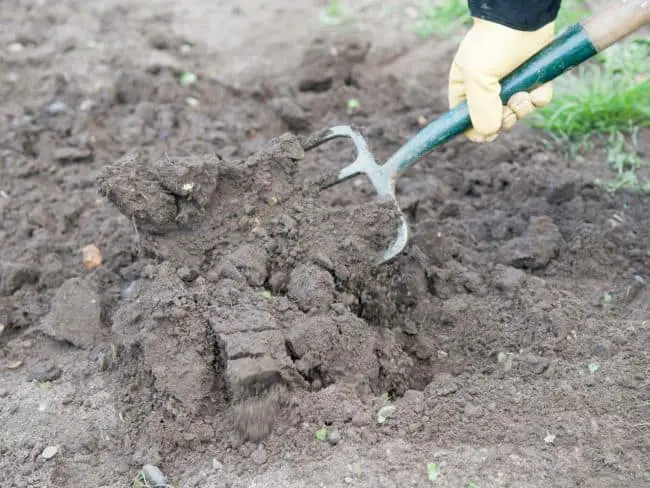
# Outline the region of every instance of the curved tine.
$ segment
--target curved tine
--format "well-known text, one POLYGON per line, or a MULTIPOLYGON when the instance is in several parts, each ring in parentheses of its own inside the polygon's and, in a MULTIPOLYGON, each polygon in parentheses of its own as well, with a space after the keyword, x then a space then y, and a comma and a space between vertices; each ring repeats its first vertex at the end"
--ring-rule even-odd
POLYGON ((361 133, 355 130, 351 126, 345 125, 341 125, 337 126, 334 126, 328 129, 323 136, 319 138, 309 146, 310 148, 336 138, 345 137, 351 138, 359 155, 370 156, 374 163, 374 159, 368 147, 368 145, 365 139, 361 134, 361 133))
POLYGON ((305 150, 310 150, 324 143, 336 138, 345 137, 352 137, 353 130, 348 126, 334 126, 329 128, 322 132, 322 135, 318 136, 310 136, 309 140, 305 145, 305 150))
POLYGON ((384 264, 395 259, 403 250, 405 248, 408 241, 408 236, 409 232, 408 225, 404 216, 402 215, 397 237, 389 247, 384 252, 382 257, 377 264, 384 264))

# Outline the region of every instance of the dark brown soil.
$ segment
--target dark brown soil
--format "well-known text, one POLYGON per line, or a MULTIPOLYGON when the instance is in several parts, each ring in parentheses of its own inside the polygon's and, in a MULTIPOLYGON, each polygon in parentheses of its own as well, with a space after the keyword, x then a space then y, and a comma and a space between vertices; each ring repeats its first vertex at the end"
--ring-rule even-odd
MULTIPOLYGON (((650 199, 628 194, 609 195, 592 181, 603 164, 596 152, 584 166, 568 160, 523 124, 489 145, 476 145, 460 138, 434 151, 399 179, 398 197, 413 233, 408 247, 396 261, 378 268, 373 263, 395 235, 399 215, 391 203, 378 200, 362 177, 320 194, 317 184, 354 159, 354 146, 345 139, 304 151, 310 135, 334 124, 351 123, 360 129, 381 161, 418 130, 419 116, 433 117, 445 111, 444 78, 454 44, 395 42, 393 53, 371 35, 348 33, 312 38, 292 68, 280 53, 274 70, 232 83, 209 72, 210 47, 176 35, 172 19, 200 17, 201 6, 190 6, 191 15, 151 2, 138 8, 112 3, 83 12, 70 1, 42 5, 22 0, 3 5, 1 41, 0 194, 0 425, 0 487, 127 487, 143 464, 157 465, 175 487, 403 486, 556 487, 650 486, 650 310, 650 199), (82 248, 95 243, 103 253, 102 266, 90 271, 82 265, 82 248), (197 84, 183 87, 178 80, 185 69, 198 74, 197 84), (440 475, 435 484, 427 478, 427 463, 437 463, 440 475), (378 411, 389 404, 396 408, 385 423, 378 422, 378 411), (41 456, 47 445, 59 448, 50 460, 41 456), (359 111, 347 113, 350 98, 359 100, 359 111)), ((230 11, 233 31, 243 17, 258 26, 252 6, 230 11)))

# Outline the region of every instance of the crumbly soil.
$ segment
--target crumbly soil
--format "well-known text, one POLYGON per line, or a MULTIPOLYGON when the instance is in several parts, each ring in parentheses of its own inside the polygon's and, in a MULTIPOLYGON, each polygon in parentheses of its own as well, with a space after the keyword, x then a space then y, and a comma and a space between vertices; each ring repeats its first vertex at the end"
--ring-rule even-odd
POLYGON ((403 487, 407 486, 550 487, 650 486, 650 199, 624 193, 611 196, 593 182, 607 173, 601 149, 579 162, 569 160, 523 123, 488 146, 458 138, 426 156, 398 181, 398 198, 413 235, 397 260, 378 267, 374 262, 396 234, 399 214, 393 203, 376 199, 363 177, 319 193, 318 184, 355 158, 352 142, 340 139, 306 151, 311 136, 334 124, 349 123, 361 129, 378 161, 386 158, 419 129, 420 118, 431 119, 445 111, 445 76, 456 41, 418 40, 406 29, 410 19, 398 1, 392 14, 369 2, 355 9, 357 23, 327 30, 318 25, 319 2, 198 2, 95 2, 6 0, 1 11, 0 52, 0 243, 0 486, 5 487, 127 487, 145 463, 159 467, 173 487, 403 487), (103 252, 100 268, 85 269, 81 250, 92 243, 103 252), (198 75, 189 87, 179 83, 184 70, 198 75), (379 423, 378 411, 393 405, 392 416, 379 423), (437 463, 438 479, 429 480, 427 463, 437 463), (360 102, 351 114, 347 101, 360 102))

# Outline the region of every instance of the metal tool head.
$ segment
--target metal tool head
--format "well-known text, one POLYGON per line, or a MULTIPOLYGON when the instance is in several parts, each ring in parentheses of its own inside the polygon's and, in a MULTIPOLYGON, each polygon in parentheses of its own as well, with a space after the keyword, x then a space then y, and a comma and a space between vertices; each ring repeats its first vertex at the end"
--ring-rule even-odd
MULTIPOLYGON (((399 206, 395 193, 396 174, 384 166, 377 164, 363 136, 349 126, 343 125, 332 127, 305 146, 308 150, 336 138, 347 137, 352 139, 357 151, 357 156, 354 162, 340 170, 338 174, 329 179, 322 185, 322 189, 329 188, 361 174, 366 175, 379 196, 391 198, 399 210, 399 206)), ((397 231, 397 236, 390 246, 386 249, 377 264, 387 263, 400 254, 407 244, 408 238, 408 225, 404 216, 400 211, 401 221, 397 231)))

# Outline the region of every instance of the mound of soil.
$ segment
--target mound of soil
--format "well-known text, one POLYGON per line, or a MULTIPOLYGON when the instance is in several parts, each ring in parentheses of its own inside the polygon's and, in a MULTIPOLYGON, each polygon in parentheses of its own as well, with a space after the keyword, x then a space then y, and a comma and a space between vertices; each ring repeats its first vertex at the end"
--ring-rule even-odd
POLYGON ((179 408, 193 413, 204 412, 224 402, 242 402, 280 386, 292 389, 298 387, 318 390, 347 377, 362 376, 375 390, 387 385, 383 364, 396 358, 377 358, 376 350, 381 350, 378 331, 370 328, 350 310, 361 307, 363 284, 378 257, 395 236, 400 212, 392 202, 373 202, 336 209, 321 204, 316 186, 296 182, 296 169, 306 154, 299 139, 289 133, 271 141, 257 154, 246 160, 229 163, 213 156, 174 158, 152 161, 129 155, 106 167, 99 179, 99 188, 138 229, 143 254, 157 260, 144 269, 146 279, 138 281, 129 291, 128 300, 112 316, 112 328, 122 346, 137 353, 143 370, 151 371, 156 392, 178 404, 179 408))

